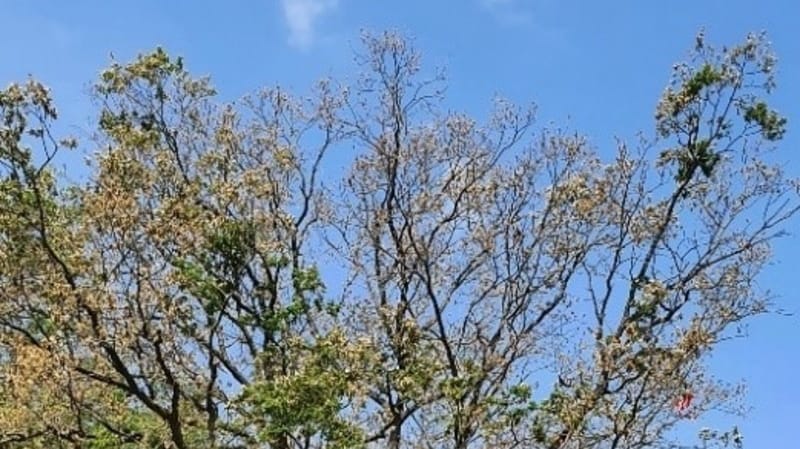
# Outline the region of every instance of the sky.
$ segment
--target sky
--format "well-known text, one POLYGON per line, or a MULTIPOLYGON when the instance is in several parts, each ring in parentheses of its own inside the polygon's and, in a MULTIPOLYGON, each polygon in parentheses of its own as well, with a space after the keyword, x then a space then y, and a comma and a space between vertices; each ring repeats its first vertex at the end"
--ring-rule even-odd
MULTIPOLYGON (((223 97, 232 99, 266 85, 278 85, 302 92, 323 76, 355 77, 353 54, 361 30, 399 30, 414 39, 428 69, 444 67, 448 75, 448 107, 480 115, 487 112, 492 97, 499 94, 518 102, 536 102, 540 123, 555 122, 584 132, 599 149, 613 149, 615 137, 633 140, 637 132, 652 133, 654 106, 668 79, 670 67, 686 55, 701 27, 711 43, 735 44, 749 32, 766 30, 779 58, 778 89, 771 103, 789 119, 789 131, 779 154, 791 174, 800 175, 800 158, 793 157, 800 140, 800 101, 800 55, 800 2, 793 0, 673 0, 669 1, 483 0, 406 0, 399 3, 379 0, 140 0, 135 2, 0 0, 0 86, 34 75, 53 89, 64 126, 79 137, 88 132, 91 106, 86 94, 90 85, 112 56, 123 62, 158 45, 184 58, 193 74, 210 74, 223 97)), ((746 420, 731 420, 742 428, 747 448, 795 448, 797 426, 800 421, 800 386, 796 374, 800 367, 800 307, 792 280, 800 261, 800 236, 799 232, 776 245, 776 263, 769 267, 760 281, 779 296, 779 305, 795 315, 762 317, 751 323, 749 338, 722 347, 712 361, 715 373, 732 381, 744 380, 748 385, 747 403, 753 407, 746 420)))

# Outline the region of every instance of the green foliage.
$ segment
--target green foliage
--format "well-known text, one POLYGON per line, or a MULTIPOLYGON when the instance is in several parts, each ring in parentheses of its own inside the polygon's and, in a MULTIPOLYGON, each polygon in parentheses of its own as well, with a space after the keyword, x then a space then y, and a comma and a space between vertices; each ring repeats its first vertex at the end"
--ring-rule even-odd
POLYGON ((246 267, 250 262, 255 252, 256 236, 256 229, 252 224, 244 220, 226 219, 217 228, 213 229, 207 238, 206 245, 208 252, 206 263, 214 267, 230 284, 229 288, 236 284, 243 275, 246 267))
POLYGON ((300 343, 304 348, 296 354, 303 354, 302 366, 297 370, 255 383, 246 388, 238 400, 253 420, 264 423, 259 434, 264 442, 274 442, 292 433, 308 437, 321 436, 335 449, 363 448, 363 434, 359 429, 341 418, 340 412, 345 408, 356 377, 361 374, 351 373, 344 361, 348 359, 347 344, 337 333, 311 344, 300 343))
MULTIPOLYGON (((101 83, 97 86, 101 93, 107 94, 123 93, 135 80, 143 80, 153 86, 157 86, 166 78, 184 73, 182 57, 172 60, 161 47, 157 47, 153 52, 141 55, 132 63, 127 65, 113 64, 110 69, 101 72, 101 83)), ((165 100, 163 90, 158 99, 165 100)))
POLYGON ((225 293, 218 280, 208 273, 205 267, 201 264, 185 259, 177 259, 172 263, 178 271, 178 275, 183 288, 196 298, 200 299, 206 312, 211 315, 217 313, 220 309, 224 300, 225 293))
POLYGON ((778 140, 782 138, 784 134, 787 121, 786 117, 782 117, 775 111, 770 109, 764 101, 759 101, 744 108, 744 118, 746 122, 755 124, 759 127, 762 134, 765 139, 772 141, 778 140))
POLYGON ((688 184, 699 170, 706 178, 711 177, 722 160, 722 154, 733 150, 729 147, 737 140, 732 133, 735 128, 735 119, 726 111, 736 110, 745 124, 756 126, 765 140, 774 141, 781 139, 785 131, 786 119, 771 109, 761 97, 765 93, 769 93, 773 86, 774 57, 769 53, 762 36, 750 35, 745 43, 719 52, 706 45, 703 36, 699 36, 695 57, 701 61, 698 66, 683 64, 676 65, 674 80, 662 97, 656 113, 657 128, 661 138, 675 138, 678 148, 662 152, 659 164, 675 163, 675 179, 680 184, 688 184), (745 78, 751 79, 745 84, 745 78))
POLYGON ((506 425, 516 426, 534 414, 538 407, 538 403, 532 400, 533 389, 526 383, 519 383, 510 387, 500 395, 500 397, 491 402, 500 410, 506 425))
POLYGON ((708 63, 706 63, 684 84, 684 95, 691 99, 698 97, 702 90, 712 86, 724 80, 724 78, 720 70, 708 63))

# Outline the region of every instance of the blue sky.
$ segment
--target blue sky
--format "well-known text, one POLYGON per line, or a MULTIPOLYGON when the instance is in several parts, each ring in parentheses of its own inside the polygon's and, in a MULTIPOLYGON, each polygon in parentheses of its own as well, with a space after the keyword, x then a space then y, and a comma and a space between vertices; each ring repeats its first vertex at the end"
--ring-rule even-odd
MULTIPOLYGON (((791 174, 800 175, 800 163, 792 159, 800 141, 800 101, 800 48, 800 2, 789 0, 618 1, 532 0, 408 0, 401 2, 373 0, 194 0, 117 2, 0 0, 0 28, 5 32, 0 44, 0 86, 32 74, 53 88, 65 123, 78 137, 88 131, 91 108, 86 96, 87 87, 107 63, 112 52, 120 61, 158 45, 184 57, 193 73, 210 74, 224 97, 232 99, 263 85, 279 84, 301 92, 321 76, 353 77, 352 53, 361 30, 397 29, 414 37, 428 68, 446 67, 448 75, 449 106, 482 115, 497 92, 518 102, 534 101, 539 107, 540 124, 554 120, 586 133, 599 148, 612 148, 615 136, 632 139, 637 131, 652 132, 654 105, 668 78, 670 66, 686 54, 698 29, 705 27, 710 42, 733 44, 750 31, 767 30, 779 57, 779 88, 772 103, 789 118, 789 133, 780 154, 791 174)), ((763 284, 781 296, 780 304, 795 316, 762 318, 752 323, 749 339, 725 346, 713 360, 716 372, 733 381, 744 379, 749 385, 748 403, 754 407, 747 420, 740 423, 748 448, 796 447, 795 431, 800 419, 800 383, 796 381, 800 363, 800 308, 791 280, 800 260, 800 234, 780 242, 776 252, 778 260, 762 278, 763 284)))

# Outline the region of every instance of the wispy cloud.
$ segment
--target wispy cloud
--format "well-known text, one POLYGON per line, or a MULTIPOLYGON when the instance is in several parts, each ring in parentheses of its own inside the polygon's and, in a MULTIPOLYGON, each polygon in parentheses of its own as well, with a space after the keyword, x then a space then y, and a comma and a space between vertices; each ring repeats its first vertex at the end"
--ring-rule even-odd
POLYGON ((319 17, 336 8, 338 4, 338 0, 281 0, 285 19, 289 30, 289 44, 296 48, 305 49, 311 46, 315 37, 315 30, 319 17))
POLYGON ((506 23, 515 25, 528 24, 532 21, 531 13, 519 0, 478 0, 479 4, 493 15, 499 20, 506 23))
POLYGON ((507 7, 514 4, 516 0, 480 0, 481 4, 488 8, 498 8, 507 7))

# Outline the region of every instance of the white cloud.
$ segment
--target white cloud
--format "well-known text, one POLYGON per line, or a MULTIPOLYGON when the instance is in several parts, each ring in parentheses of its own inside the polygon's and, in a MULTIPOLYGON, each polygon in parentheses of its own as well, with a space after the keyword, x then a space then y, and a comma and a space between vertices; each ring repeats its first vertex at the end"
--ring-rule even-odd
POLYGON ((281 0, 284 15, 289 31, 289 44, 297 48, 304 49, 310 47, 313 42, 315 35, 315 27, 319 17, 335 8, 338 4, 338 0, 281 0))
POLYGON ((531 14, 524 3, 517 0, 479 0, 479 4, 495 16, 495 18, 507 24, 524 25, 529 25, 532 19, 531 14))

